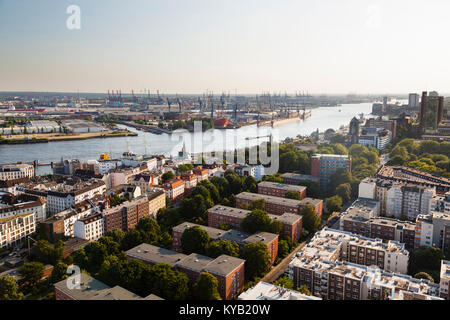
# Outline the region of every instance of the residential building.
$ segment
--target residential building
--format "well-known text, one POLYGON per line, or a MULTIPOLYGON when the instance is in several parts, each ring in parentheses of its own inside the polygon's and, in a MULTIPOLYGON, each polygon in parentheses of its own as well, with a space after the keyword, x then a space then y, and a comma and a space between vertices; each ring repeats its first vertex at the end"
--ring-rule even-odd
POLYGON ((401 182, 420 186, 424 186, 436 189, 436 193, 440 194, 444 194, 450 190, 450 179, 443 177, 438 177, 422 171, 406 167, 398 166, 383 166, 378 172, 376 176, 378 178, 389 180, 397 182, 401 182))
POLYGON ((191 282, 196 281, 202 272, 207 272, 213 275, 218 281, 218 289, 219 293, 223 299, 230 300, 238 296, 244 290, 244 276, 245 260, 225 255, 221 255, 215 259, 210 258, 196 254, 186 255, 147 244, 144 243, 125 252, 128 259, 137 259, 142 261, 147 264, 153 265, 161 263, 165 263, 182 272, 186 273, 191 282))
POLYGON ((306 186, 292 185, 272 182, 266 181, 258 183, 258 193, 261 194, 279 197, 285 197, 286 192, 291 191, 297 193, 301 199, 306 197, 306 186))
POLYGON ((426 90, 422 94, 420 114, 419 117, 419 130, 420 134, 427 133, 428 134, 437 132, 438 127, 441 122, 443 117, 444 101, 444 97, 436 95, 427 95, 426 90))
POLYGON ((240 231, 231 229, 227 231, 207 226, 200 225, 188 222, 184 222, 172 228, 172 234, 173 242, 172 249, 178 252, 182 252, 182 246, 181 239, 185 230, 192 227, 197 226, 206 231, 212 241, 225 240, 237 243, 241 251, 245 245, 249 243, 262 242, 267 245, 268 251, 271 257, 272 264, 275 262, 278 255, 278 235, 276 234, 265 232, 258 232, 252 235, 247 234, 240 231))
POLYGON ((419 102, 420 98, 419 94, 414 93, 410 93, 409 96, 408 103, 408 107, 413 108, 418 108, 419 106, 419 102))
POLYGON ((104 221, 101 213, 97 213, 97 214, 85 217, 75 222, 73 227, 74 231, 74 237, 91 241, 95 241, 104 235, 104 221))
POLYGON ((57 191, 52 190, 48 191, 47 202, 49 213, 54 214, 64 210, 69 209, 72 205, 92 198, 96 195, 100 195, 106 193, 106 186, 104 181, 96 179, 92 179, 84 182, 78 182, 72 185, 64 183, 58 187, 57 191))
POLYGON ((365 127, 361 130, 361 134, 359 137, 358 143, 361 145, 370 146, 374 147, 379 150, 383 150, 392 139, 392 132, 383 128, 369 128, 365 127))
POLYGON ((196 187, 198 182, 197 175, 193 173, 192 169, 181 174, 180 178, 184 181, 185 185, 185 193, 188 194, 196 187))
POLYGON ((427 214, 431 212, 432 206, 432 201, 435 194, 435 189, 411 184, 395 184, 387 191, 386 204, 386 215, 392 217, 400 218, 402 216, 406 216, 409 220, 414 221, 419 214, 427 214))
POLYGON ((157 296, 152 294, 144 298, 143 298, 119 286, 110 287, 100 281, 93 278, 85 273, 81 273, 78 284, 75 279, 71 281, 67 279, 61 281, 54 284, 55 290, 55 299, 58 300, 164 300, 157 296))
POLYGON ((358 144, 359 137, 360 133, 360 121, 355 117, 350 121, 349 134, 349 140, 348 140, 351 145, 354 144, 358 144))
POLYGON ((20 194, 16 195, 10 194, 4 194, 0 196, 0 219, 11 218, 17 215, 26 214, 30 213, 34 214, 36 222, 40 222, 46 219, 47 213, 47 208, 45 200, 41 199, 40 197, 28 194, 20 194))
POLYGON ((377 118, 371 118, 367 119, 365 124, 365 128, 379 128, 387 130, 392 133, 391 134, 391 139, 395 138, 396 136, 397 121, 395 120, 388 119, 387 117, 379 117, 377 118))
POLYGON ((289 213, 300 214, 304 206, 308 205, 312 205, 319 216, 323 215, 322 214, 323 206, 323 200, 318 199, 306 198, 299 200, 290 199, 260 194, 249 193, 247 192, 242 192, 236 196, 236 207, 241 209, 244 204, 251 206, 253 201, 263 199, 265 200, 265 209, 269 214, 280 215, 285 213, 289 213))
POLYGON ((260 300, 264 301, 265 300, 322 300, 321 298, 313 296, 309 296, 296 291, 272 284, 266 282, 260 281, 256 285, 244 292, 240 294, 237 300, 248 300, 252 301, 260 300))
POLYGON ((105 233, 117 229, 128 231, 135 228, 139 221, 143 218, 149 216, 149 201, 146 195, 143 195, 131 201, 127 201, 117 206, 107 209, 103 211, 105 233))
MULTIPOLYGON (((221 225, 225 223, 231 225, 232 229, 241 231, 241 221, 252 211, 219 205, 216 205, 208 210, 208 226, 215 228, 220 228, 221 225)), ((281 222, 283 227, 281 232, 283 239, 289 237, 293 243, 299 241, 302 234, 302 216, 300 215, 289 213, 285 213, 280 216, 268 214, 272 220, 277 220, 281 222)))
POLYGON ((197 176, 197 183, 198 183, 204 180, 208 180, 209 176, 209 174, 208 169, 205 169, 201 166, 197 166, 199 167, 194 168, 193 173, 194 174, 197 176))
POLYGON ((19 163, 15 164, 0 164, 0 180, 11 180, 23 178, 33 178, 35 174, 34 166, 29 164, 19 163))
POLYGON ((307 175, 291 173, 285 173, 281 175, 281 176, 285 184, 299 185, 302 181, 310 181, 319 183, 320 182, 320 178, 319 177, 315 177, 311 175, 307 175))
POLYGON ((29 235, 35 232, 36 228, 36 218, 34 213, 28 212, 6 217, 0 219, 0 248, 3 248, 11 246, 15 246, 19 244, 29 235))
POLYGON ((320 179, 320 185, 322 190, 326 190, 329 184, 330 178, 338 169, 343 169, 351 172, 351 159, 346 155, 320 154, 316 154, 311 157, 311 175, 320 179))
POLYGON ((166 206, 166 195, 163 188, 155 188, 155 187, 146 192, 146 194, 148 199, 149 207, 149 216, 155 219, 157 218, 157 214, 159 210, 165 208, 166 206))
POLYGON ((447 300, 450 300, 450 261, 444 260, 441 261, 440 280, 440 297, 447 300))
POLYGON ((183 196, 185 191, 185 185, 184 181, 178 178, 165 182, 163 185, 166 195, 169 199, 174 200, 175 200, 183 196))

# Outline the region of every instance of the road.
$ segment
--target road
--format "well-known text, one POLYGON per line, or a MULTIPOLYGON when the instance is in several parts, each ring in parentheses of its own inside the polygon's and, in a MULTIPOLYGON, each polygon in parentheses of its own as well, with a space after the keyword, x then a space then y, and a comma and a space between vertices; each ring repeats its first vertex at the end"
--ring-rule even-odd
POLYGON ((303 248, 306 244, 306 242, 303 242, 295 249, 276 266, 272 268, 273 269, 260 280, 266 282, 271 283, 275 281, 281 276, 283 275, 286 270, 287 270, 293 256, 303 248))

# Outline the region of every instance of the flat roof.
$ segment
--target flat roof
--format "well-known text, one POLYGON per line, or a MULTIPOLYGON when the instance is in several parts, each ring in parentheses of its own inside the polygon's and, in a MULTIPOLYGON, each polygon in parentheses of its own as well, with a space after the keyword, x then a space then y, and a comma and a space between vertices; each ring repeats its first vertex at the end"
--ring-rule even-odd
POLYGON ((293 185, 281 183, 267 181, 263 181, 259 183, 258 182, 258 187, 265 187, 272 188, 283 189, 287 191, 291 191, 300 192, 304 191, 306 188, 305 186, 295 185, 293 185))
POLYGON ((239 258, 233 257, 226 255, 222 255, 217 258, 208 264, 204 269, 204 271, 223 276, 226 276, 232 272, 245 263, 245 260, 239 258))
POLYGON ((186 257, 184 254, 162 248, 151 245, 149 244, 143 243, 139 245, 127 251, 126 250, 126 255, 131 257, 150 262, 154 264, 158 264, 163 263, 167 264, 173 267, 180 261, 186 257))
POLYGON ((53 285, 60 291, 76 300, 142 300, 143 298, 119 286, 110 287, 98 280, 93 278, 85 273, 81 273, 80 278, 80 288, 75 288, 71 289, 67 287, 68 283, 67 279, 61 281, 53 285))
POLYGON ((205 267, 207 265, 215 259, 206 256, 194 253, 192 253, 184 258, 175 265, 178 267, 180 267, 191 270, 201 273, 202 271, 205 267))
POLYGON ((266 282, 260 281, 253 287, 244 292, 239 295, 238 300, 322 300, 321 298, 313 296, 309 296, 293 290, 288 289, 272 284, 266 282))

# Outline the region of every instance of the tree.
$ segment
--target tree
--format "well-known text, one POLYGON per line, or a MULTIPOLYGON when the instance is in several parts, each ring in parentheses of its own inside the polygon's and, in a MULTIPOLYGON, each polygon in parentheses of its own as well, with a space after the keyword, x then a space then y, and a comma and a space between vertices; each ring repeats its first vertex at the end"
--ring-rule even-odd
POLYGON ((338 212, 342 210, 342 204, 343 202, 341 197, 337 195, 335 195, 335 196, 327 198, 325 200, 328 212, 338 212))
POLYGON ((164 264, 159 264, 152 266, 149 273, 145 274, 145 278, 142 279, 143 282, 151 284, 151 292, 167 300, 186 300, 189 290, 188 284, 189 280, 187 276, 183 273, 179 271, 174 270, 170 265, 164 264))
POLYGON ((260 199, 252 201, 252 205, 251 205, 253 210, 259 209, 260 210, 264 210, 265 208, 265 200, 263 199, 260 199))
POLYGON ((208 245, 210 241, 210 238, 207 232, 198 226, 195 226, 185 229, 181 237, 181 246, 183 253, 188 254, 195 253, 200 254, 204 254, 208 245))
POLYGON ((141 219, 140 219, 136 227, 137 230, 141 232, 143 242, 150 244, 154 243, 154 242, 158 241, 161 230, 156 220, 150 217, 145 217, 141 219))
POLYGON ((290 246, 288 242, 289 241, 284 240, 280 240, 278 243, 278 257, 282 259, 286 257, 290 252, 290 246))
POLYGON ((428 273, 424 272, 419 272, 414 275, 414 278, 418 279, 422 279, 429 280, 429 281, 434 283, 434 281, 433 277, 431 277, 428 273))
POLYGON ((268 250, 267 245, 261 242, 256 242, 254 243, 250 243, 245 245, 242 252, 242 259, 246 260, 245 265, 245 274, 249 280, 253 280, 257 277, 261 277, 265 275, 270 269, 271 265, 271 258, 268 250))
POLYGON ((297 200, 301 200, 301 196, 300 196, 299 192, 291 191, 287 191, 285 194, 285 198, 297 200))
POLYGON ((23 277, 23 281, 27 284, 32 287, 38 284, 41 280, 43 276, 44 270, 44 266, 42 263, 38 262, 28 262, 23 265, 19 270, 19 274, 23 277))
POLYGON ((410 258, 409 262, 408 269, 410 275, 414 275, 420 272, 426 272, 432 276, 436 283, 439 282, 439 276, 441 265, 441 261, 444 257, 442 251, 438 248, 422 246, 414 250, 410 253, 410 258))
POLYGON ((351 183, 352 179, 351 175, 346 169, 340 168, 338 169, 337 169, 335 173, 330 176, 330 178, 329 189, 332 191, 336 190, 339 185, 344 184, 351 183))
POLYGON ((194 297, 199 300, 222 300, 218 291, 218 280, 214 276, 207 272, 202 272, 199 278, 193 287, 194 297))
POLYGON ((123 230, 119 229, 115 229, 106 233, 105 236, 110 237, 114 240, 113 241, 119 244, 121 244, 125 236, 125 232, 123 230))
POLYGON ((122 251, 121 248, 121 244, 115 241, 113 237, 109 236, 103 236, 97 241, 101 244, 105 246, 108 255, 115 255, 119 256, 120 255, 122 251))
POLYGON ((343 201, 344 202, 348 202, 351 198, 351 186, 349 183, 345 183, 338 186, 336 190, 337 195, 341 197, 343 201))
POLYGON ((304 285, 300 286, 298 289, 297 287, 297 291, 301 293, 306 295, 311 296, 311 292, 309 290, 306 286, 307 285, 304 285))
POLYGON ((228 256, 238 257, 239 253, 239 245, 236 243, 231 241, 223 240, 220 240, 216 241, 211 241, 206 247, 206 254, 207 256, 212 258, 216 258, 222 255, 230 255, 228 256))
POLYGON ((97 241, 94 241, 89 243, 83 248, 87 259, 86 262, 86 269, 92 274, 96 274, 99 270, 101 265, 108 255, 107 249, 105 245, 97 241))
POLYGON ((258 209, 251 211, 241 222, 241 227, 243 231, 251 234, 255 233, 259 231, 267 231, 270 229, 270 225, 272 221, 266 211, 258 209))
POLYGON ((142 234, 139 230, 135 229, 131 229, 133 230, 128 231, 125 236, 122 242, 122 249, 126 251, 139 245, 144 242, 144 240, 142 234))
POLYGON ((305 205, 301 210, 300 215, 304 216, 303 217, 302 220, 304 230, 305 228, 309 233, 314 233, 320 228, 321 222, 321 220, 317 213, 312 205, 305 205))
POLYGON ((171 249, 173 241, 172 237, 168 232, 164 232, 160 237, 158 241, 158 246, 168 249, 171 249))
POLYGON ((9 276, 0 276, 0 300, 21 300, 23 299, 23 295, 22 293, 18 291, 19 287, 16 281, 13 277, 9 276))
POLYGON ((232 227, 229 223, 223 222, 225 223, 221 223, 219 226, 219 230, 220 229, 227 231, 233 228, 232 227))
POLYGON ((51 274, 50 280, 53 284, 65 279, 69 277, 69 276, 67 273, 68 264, 67 266, 65 263, 60 262, 55 265, 53 270, 51 274))
POLYGON ((275 285, 283 287, 287 289, 294 289, 294 285, 293 283, 288 276, 285 275, 281 277, 275 282, 274 283, 275 285))
POLYGON ((164 183, 171 179, 173 179, 175 176, 173 172, 171 171, 169 171, 165 173, 161 176, 161 180, 163 184, 164 183))

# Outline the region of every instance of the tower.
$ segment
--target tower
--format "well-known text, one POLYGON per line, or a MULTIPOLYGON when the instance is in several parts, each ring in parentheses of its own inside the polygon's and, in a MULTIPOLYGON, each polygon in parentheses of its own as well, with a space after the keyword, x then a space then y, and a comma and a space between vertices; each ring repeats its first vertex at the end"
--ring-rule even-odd
POLYGON ((360 128, 360 124, 359 120, 355 117, 351 120, 349 130, 349 143, 352 144, 358 144, 359 138, 360 128))

